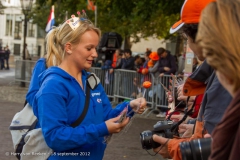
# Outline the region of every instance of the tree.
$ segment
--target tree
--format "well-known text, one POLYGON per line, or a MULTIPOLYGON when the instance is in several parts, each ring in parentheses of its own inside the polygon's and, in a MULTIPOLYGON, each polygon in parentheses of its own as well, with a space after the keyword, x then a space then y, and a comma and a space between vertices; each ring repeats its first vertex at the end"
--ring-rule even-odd
POLYGON ((4 9, 7 7, 3 6, 2 1, 0 1, 0 2, 0 14, 4 14, 4 9))
MULTIPOLYGON (((111 31, 113 32, 117 32, 122 35, 125 39, 126 45, 131 48, 130 38, 133 38, 132 42, 138 42, 142 38, 153 36, 157 38, 161 38, 168 39, 175 35, 170 35, 169 32, 171 25, 179 19, 179 14, 184 0, 140 0, 142 1, 136 0, 94 0, 98 7, 97 14, 98 22, 97 26, 101 29, 103 33, 111 31)), ((87 7, 86 0, 79 0, 77 4, 75 0, 37 0, 36 5, 33 10, 33 15, 34 23, 37 23, 43 30, 47 23, 47 18, 50 11, 51 5, 55 4, 55 17, 56 25, 60 24, 64 22, 66 15, 66 11, 69 15, 67 16, 70 17, 71 13, 75 13, 80 9, 87 7)), ((86 10, 88 16, 90 20, 94 21, 94 11, 86 10)))

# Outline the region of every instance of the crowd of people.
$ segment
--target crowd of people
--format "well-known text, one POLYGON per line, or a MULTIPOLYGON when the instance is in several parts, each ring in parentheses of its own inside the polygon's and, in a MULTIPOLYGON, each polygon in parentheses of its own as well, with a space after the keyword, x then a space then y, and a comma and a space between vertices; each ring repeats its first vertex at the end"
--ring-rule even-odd
MULTIPOLYGON (((105 83, 109 83, 114 78, 113 74, 115 69, 133 70, 143 75, 142 79, 123 77, 123 92, 125 84, 132 80, 136 91, 127 94, 132 98, 129 102, 121 102, 113 109, 101 83, 97 83, 92 87, 88 112, 81 124, 75 127, 71 127, 83 110, 86 97, 86 90, 89 85, 90 72, 85 71, 91 68, 94 60, 97 56, 96 48, 102 32, 97 28, 85 17, 73 17, 50 31, 47 35, 47 54, 38 60, 34 68, 29 90, 26 97, 27 101, 32 107, 38 121, 36 128, 42 128, 43 135, 48 146, 56 152, 91 152, 90 159, 102 159, 107 144, 104 138, 121 131, 128 123, 134 112, 141 114, 145 111, 147 103, 145 98, 137 93, 142 93, 142 82, 147 80, 151 81, 147 75, 152 74, 156 77, 160 77, 176 75, 183 76, 184 70, 180 70, 175 58, 166 48, 159 48, 155 51, 147 50, 143 58, 138 55, 133 58, 131 49, 116 49, 112 59, 106 60, 101 68, 106 71, 105 83), (120 114, 127 110, 127 118, 120 122, 120 114)), ((186 0, 182 7, 180 20, 171 27, 170 34, 177 33, 181 34, 195 55, 192 73, 183 84, 177 84, 177 100, 185 102, 188 110, 195 109, 178 127, 179 134, 172 138, 154 135, 152 140, 162 145, 152 150, 165 158, 176 160, 182 160, 181 144, 196 139, 211 138, 211 149, 210 160, 228 159, 233 160, 240 159, 240 113, 239 95, 240 91, 240 76, 236 73, 240 67, 240 52, 239 43, 240 16, 239 12, 240 6, 240 0, 186 0), (194 124, 187 124, 188 119, 196 119, 194 124)), ((162 96, 163 86, 170 87, 172 82, 167 81, 162 84, 154 82, 154 90, 149 92, 149 96, 156 94, 158 98, 167 99, 170 105, 174 101, 170 89, 162 96)), ((172 114, 165 109, 160 108, 160 112, 156 117, 164 117, 174 122, 180 122, 185 115, 181 114, 172 114)), ((48 159, 63 159, 67 157, 52 156, 48 159)), ((69 155, 67 159, 77 159, 73 156, 69 155)), ((76 158, 82 159, 87 158, 80 156, 76 158)))
MULTIPOLYGON (((188 96, 196 100, 197 96, 204 94, 200 107, 195 126, 188 124, 184 124, 178 129, 188 133, 188 137, 176 137, 170 139, 156 135, 152 136, 154 141, 163 145, 153 150, 164 157, 178 160, 182 159, 183 155, 180 148, 182 143, 191 141, 195 139, 204 138, 211 138, 212 143, 210 148, 211 153, 208 159, 213 160, 226 159, 231 160, 240 159, 239 153, 240 147, 240 143, 239 139, 240 129, 239 121, 240 117, 239 97, 239 74, 234 74, 239 68, 240 49, 238 45, 239 41, 240 15, 238 11, 240 6, 240 0, 206 0, 200 1, 194 0, 186 0, 181 11, 181 20, 172 26, 170 32, 173 33, 177 31, 182 33, 183 37, 187 39, 188 44, 199 60, 204 62, 199 66, 191 76, 187 78, 186 82, 178 88, 179 98, 183 100, 188 96)), ((201 151, 200 156, 204 157, 203 149, 207 146, 202 146, 199 142, 197 146, 201 151)), ((196 157, 198 153, 193 151, 195 146, 191 146, 192 150, 185 151, 196 157)), ((173 119, 178 116, 172 116, 173 119)))

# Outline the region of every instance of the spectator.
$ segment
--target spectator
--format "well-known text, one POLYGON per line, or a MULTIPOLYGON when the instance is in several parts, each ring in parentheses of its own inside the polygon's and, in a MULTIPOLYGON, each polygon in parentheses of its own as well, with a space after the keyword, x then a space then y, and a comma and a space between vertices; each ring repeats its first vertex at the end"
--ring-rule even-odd
POLYGON ((1 45, 0 48, 0 64, 1 62, 0 68, 1 70, 5 69, 4 58, 5 60, 5 52, 2 47, 1 45))
POLYGON ((132 51, 129 49, 125 49, 124 52, 124 58, 122 60, 122 64, 121 68, 123 69, 130 70, 134 70, 134 57, 132 57, 132 51))
MULTIPOLYGON (((240 18, 239 10, 240 10, 240 0, 218 0, 210 4, 204 9, 201 15, 201 21, 200 19, 199 29, 196 41, 203 49, 207 62, 216 70, 216 74, 220 82, 224 87, 231 95, 233 99, 228 107, 224 113, 223 117, 220 122, 216 126, 212 135, 212 141, 211 154, 209 160, 240 160, 240 153, 239 155, 240 148, 240 77, 239 73, 240 69, 240 46, 239 48, 240 40, 240 31, 239 33, 240 26, 239 22, 240 18)), ((221 99, 221 101, 225 101, 225 99, 221 99)))
POLYGON ((144 59, 145 57, 145 61, 143 65, 143 68, 138 71, 143 74, 144 74, 144 75, 148 73, 148 67, 148 63, 150 59, 149 56, 151 53, 151 51, 146 51, 145 55, 144 59), (143 70, 146 69, 147 69, 147 70, 143 70))
POLYGON ((112 61, 110 60, 106 60, 104 64, 101 68, 102 70, 106 70, 105 75, 105 84, 112 84, 110 83, 113 79, 113 74, 108 72, 110 71, 108 70, 112 69, 112 61))
POLYGON ((148 67, 148 63, 150 59, 149 56, 151 53, 151 51, 147 51, 145 54, 145 56, 143 62, 144 62, 142 67, 140 69, 139 67, 138 73, 142 74, 141 79, 141 84, 145 81, 151 81, 151 78, 149 74, 148 67))
POLYGON ((25 60, 31 60, 31 57, 27 48, 27 44, 25 44, 25 60))
MULTIPOLYGON (((220 122, 225 111, 231 100, 231 97, 227 91, 223 87, 219 82, 212 68, 204 61, 202 65, 189 77, 187 79, 183 87, 179 91, 179 100, 186 99, 186 96, 195 96, 204 93, 204 95, 200 109, 195 126, 194 133, 191 138, 174 138, 168 141, 163 147, 159 153, 164 157, 172 158, 175 160, 181 160, 181 155, 179 145, 182 142, 192 140, 192 139, 203 138, 206 133, 211 134, 216 125, 220 122), (207 81, 207 86, 205 85, 207 81)), ((213 0, 204 0, 200 1, 196 0, 186 0, 182 8, 181 15, 181 20, 175 24, 181 24, 176 27, 178 25, 173 25, 170 31, 172 34, 182 28, 183 34, 187 39, 188 44, 194 53, 201 61, 206 60, 203 56, 202 48, 195 43, 195 39, 198 29, 198 24, 200 15, 203 8, 213 0)), ((166 138, 154 135, 153 140, 163 145, 167 140, 166 138)), ((159 148, 156 148, 155 152, 158 152, 159 148)))
POLYGON ((163 48, 158 48, 157 52, 159 56, 160 57, 159 62, 158 70, 160 74, 159 75, 161 78, 164 75, 168 75, 175 74, 177 70, 176 60, 170 53, 170 51, 168 51, 163 48))
MULTIPOLYGON (((177 70, 176 58, 170 54, 170 51, 166 50, 163 48, 158 48, 157 53, 158 54, 160 58, 158 62, 158 74, 160 78, 164 76, 164 75, 168 75, 175 74, 175 73, 177 70)), ((155 116, 157 117, 165 117, 166 115, 167 109, 165 108, 158 108, 160 109, 160 113, 155 116)), ((163 83, 164 86, 168 88, 169 86, 169 82, 168 80, 160 79, 161 83, 163 83)), ((163 90, 162 86, 160 84, 160 90, 157 92, 162 92, 163 90)), ((162 102, 164 98, 165 100, 165 94, 163 94, 162 98, 162 102)))
POLYGON ((113 55, 113 59, 112 68, 119 68, 121 63, 122 51, 121 49, 116 49, 113 55))
POLYGON ((142 58, 138 55, 137 55, 133 58, 135 59, 134 64, 134 68, 138 73, 142 73, 140 71, 142 70, 144 62, 145 62, 145 59, 142 58))
MULTIPOLYGON (((157 79, 159 74, 158 70, 159 62, 160 57, 159 56, 157 53, 158 52, 151 52, 150 56, 149 54, 149 60, 150 58, 148 65, 149 68, 148 69, 149 73, 151 73, 155 79, 157 79)), ((149 91, 148 94, 149 97, 154 99, 156 100, 157 98, 160 102, 162 97, 161 84, 157 83, 156 80, 154 81, 155 83, 151 85, 153 85, 152 90, 149 91)))
MULTIPOLYGON (((134 57, 132 57, 132 51, 129 49, 125 49, 124 52, 124 56, 123 54, 121 69, 130 70, 134 70, 134 57)), ((126 97, 130 97, 133 89, 133 86, 129 84, 131 84, 132 83, 128 83, 133 81, 133 79, 127 75, 126 74, 123 78, 121 87, 124 96, 126 97)))
POLYGON ((6 69, 9 70, 9 63, 10 51, 8 47, 8 44, 5 48, 5 55, 6 65, 6 69))

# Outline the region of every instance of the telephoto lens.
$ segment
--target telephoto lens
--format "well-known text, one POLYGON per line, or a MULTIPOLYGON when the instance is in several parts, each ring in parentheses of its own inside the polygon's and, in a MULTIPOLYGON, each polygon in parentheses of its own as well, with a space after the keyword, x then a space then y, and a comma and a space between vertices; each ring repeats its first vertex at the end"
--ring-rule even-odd
POLYGON ((204 138, 200 139, 196 139, 189 142, 184 142, 180 143, 180 148, 182 156, 182 160, 208 160, 208 158, 211 152, 211 138, 204 138))

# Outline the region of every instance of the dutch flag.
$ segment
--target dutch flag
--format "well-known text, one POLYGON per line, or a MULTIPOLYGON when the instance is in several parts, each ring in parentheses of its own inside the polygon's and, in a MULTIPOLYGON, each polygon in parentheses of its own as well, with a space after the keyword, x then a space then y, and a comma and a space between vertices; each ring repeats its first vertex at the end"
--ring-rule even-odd
POLYGON ((52 29, 52 25, 53 27, 55 23, 54 11, 54 7, 53 5, 49 16, 47 25, 45 31, 48 32, 52 29))

